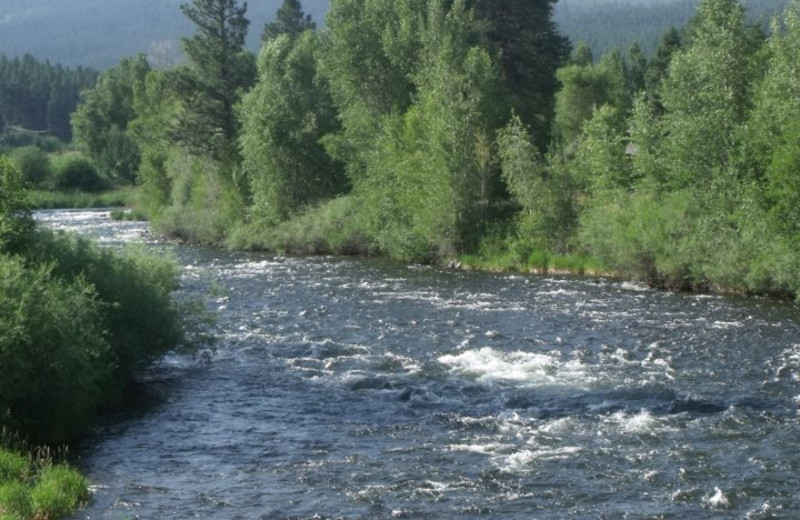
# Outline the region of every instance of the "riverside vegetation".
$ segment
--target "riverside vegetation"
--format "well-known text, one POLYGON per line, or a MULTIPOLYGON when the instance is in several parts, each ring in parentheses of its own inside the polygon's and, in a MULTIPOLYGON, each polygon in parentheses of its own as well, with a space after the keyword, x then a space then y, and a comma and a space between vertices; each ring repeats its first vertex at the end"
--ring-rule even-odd
POLYGON ((625 56, 616 50, 595 60, 587 45, 570 46, 552 24, 552 1, 333 0, 324 30, 310 29, 298 1, 286 1, 278 17, 283 30, 269 32, 257 60, 242 48, 247 26, 244 9, 231 0, 198 0, 183 9, 199 30, 184 42, 187 64, 170 70, 149 70, 144 58, 127 60, 105 74, 72 118, 76 136, 95 158, 119 149, 103 144, 127 140, 139 151, 138 174, 145 206, 157 230, 197 242, 284 251, 380 254, 408 261, 437 261, 467 255, 510 266, 552 268, 551 259, 579 271, 604 268, 666 288, 735 289, 759 293, 796 294, 800 284, 798 218, 797 147, 800 80, 795 66, 800 52, 800 2, 792 0, 767 36, 747 23, 743 5, 735 0, 703 0, 686 29, 668 31, 650 60, 635 44, 625 56), (113 94, 124 87, 127 111, 114 110, 113 94))
POLYGON ((536 270, 610 271, 662 287, 795 295, 800 285, 796 171, 800 155, 796 150, 799 77, 795 66, 800 48, 800 1, 790 0, 769 31, 750 25, 739 0, 702 0, 686 28, 668 30, 651 57, 637 45, 596 58, 586 44, 571 45, 553 23, 553 0, 332 0, 325 28, 317 29, 297 0, 286 0, 272 23, 262 30, 263 45, 257 58, 243 47, 248 28, 245 6, 233 0, 196 0, 181 9, 198 30, 183 42, 186 63, 167 69, 153 69, 143 56, 125 59, 101 75, 94 88, 85 92, 71 122, 75 144, 114 182, 140 185, 140 205, 157 231, 199 243, 300 253, 379 254, 407 261, 436 262, 459 258, 470 264, 536 270))
POLYGON ((21 173, 8 160, 0 156, 0 343, 0 516, 3 520, 31 518, 50 519, 65 517, 88 498, 86 480, 63 464, 54 463, 52 457, 18 455, 20 446, 61 444, 76 437, 99 410, 121 403, 126 386, 136 371, 185 340, 183 318, 172 293, 177 283, 177 270, 172 263, 133 252, 120 254, 98 248, 84 239, 38 229, 27 210, 21 173))

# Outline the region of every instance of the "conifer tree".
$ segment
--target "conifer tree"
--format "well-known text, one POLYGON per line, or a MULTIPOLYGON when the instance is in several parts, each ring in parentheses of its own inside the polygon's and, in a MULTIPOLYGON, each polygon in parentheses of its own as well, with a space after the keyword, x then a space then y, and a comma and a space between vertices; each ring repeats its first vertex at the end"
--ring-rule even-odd
POLYGON ((217 161, 227 162, 236 157, 239 126, 234 108, 241 96, 243 90, 252 84, 255 75, 254 58, 243 50, 249 22, 245 16, 247 4, 239 6, 236 0, 195 0, 190 4, 183 4, 180 9, 197 26, 197 33, 192 37, 183 40, 183 47, 189 64, 178 71, 175 84, 183 106, 183 110, 175 136, 177 141, 198 156, 208 156, 217 161))
POLYGON ((278 10, 274 21, 265 24, 262 34, 262 41, 267 42, 283 34, 288 35, 290 39, 294 40, 303 32, 307 30, 316 30, 316 23, 312 19, 310 14, 306 15, 303 11, 300 0, 284 0, 283 4, 278 10))
POLYGON ((553 19, 553 5, 556 0, 473 0, 468 3, 475 7, 478 16, 488 23, 488 37, 499 49, 501 56, 501 73, 506 86, 514 97, 515 109, 524 123, 530 127, 535 141, 542 150, 548 141, 549 129, 554 113, 554 96, 559 87, 555 74, 557 69, 562 66, 569 56, 570 46, 568 39, 560 34, 553 19))

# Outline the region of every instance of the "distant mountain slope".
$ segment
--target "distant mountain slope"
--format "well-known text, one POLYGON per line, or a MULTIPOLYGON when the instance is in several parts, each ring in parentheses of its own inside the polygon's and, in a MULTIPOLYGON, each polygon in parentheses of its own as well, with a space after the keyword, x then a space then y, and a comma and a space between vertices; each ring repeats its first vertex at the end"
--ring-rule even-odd
MULTIPOLYGON (((700 0, 560 0, 555 7, 556 20, 562 32, 575 43, 582 41, 588 44, 597 58, 612 49, 617 48, 625 52, 633 42, 638 42, 647 55, 651 54, 665 31, 670 27, 683 28, 692 17, 700 0)), ((782 12, 788 0, 744 0, 751 20, 767 22, 774 15, 782 12)))
MULTIPOLYGON (((124 56, 132 56, 139 52, 177 53, 179 38, 193 34, 193 26, 182 14, 179 6, 188 0, 0 0, 0 52, 13 56, 29 53, 39 58, 66 65, 83 65, 104 69, 115 64, 124 56)), ((248 17, 251 23, 247 45, 256 50, 264 22, 272 20, 283 0, 251 0, 248 4, 248 17)), ((319 23, 323 22, 330 0, 304 0, 304 9, 319 23)))
MULTIPOLYGON (((102 70, 117 63, 123 57, 142 52, 154 55, 166 63, 178 58, 179 38, 193 33, 192 25, 181 13, 179 6, 187 0, 0 0, 0 52, 12 57, 29 52, 40 59, 67 65, 86 65, 102 70)), ((665 30, 671 26, 683 27, 692 15, 699 0, 560 0, 556 5, 556 19, 563 33, 574 42, 584 41, 592 47, 597 57, 614 47, 626 50, 632 41, 638 41, 646 52, 651 52, 665 30)), ((251 24, 248 46, 257 51, 262 25, 273 18, 283 0, 250 0, 248 14, 251 24)), ((780 12, 787 0, 745 0, 753 18, 780 12)), ((303 8, 321 26, 329 6, 329 0, 303 0, 303 8)))

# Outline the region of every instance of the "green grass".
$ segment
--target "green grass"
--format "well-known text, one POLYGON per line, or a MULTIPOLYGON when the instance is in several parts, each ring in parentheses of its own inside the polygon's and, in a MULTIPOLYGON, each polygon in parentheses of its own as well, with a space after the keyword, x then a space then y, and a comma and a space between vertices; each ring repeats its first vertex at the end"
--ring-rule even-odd
POLYGON ((68 209, 91 208, 123 207, 130 206, 134 201, 136 189, 132 187, 125 187, 110 191, 98 193, 93 193, 73 191, 69 192, 42 190, 32 190, 27 193, 28 201, 32 209, 68 209))
POLYGON ((470 269, 506 272, 526 272, 542 274, 548 273, 586 275, 592 276, 607 275, 608 272, 596 258, 584 255, 560 255, 552 254, 546 251, 537 250, 529 254, 526 258, 522 259, 515 252, 505 251, 493 254, 465 255, 460 259, 463 266, 470 269))
POLYGON ((0 448, 0 520, 55 520, 69 516, 79 509, 89 498, 88 481, 75 470, 63 464, 56 464, 48 457, 28 457, 0 448))

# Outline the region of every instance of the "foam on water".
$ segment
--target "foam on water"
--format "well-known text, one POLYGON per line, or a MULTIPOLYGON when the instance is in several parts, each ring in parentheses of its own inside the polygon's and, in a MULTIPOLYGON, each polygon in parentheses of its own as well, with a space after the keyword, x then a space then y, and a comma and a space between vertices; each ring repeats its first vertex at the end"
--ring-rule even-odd
POLYGON ((442 364, 448 366, 454 373, 475 378, 478 382, 489 385, 500 383, 518 385, 529 387, 555 387, 588 388, 595 380, 588 368, 576 359, 565 359, 561 352, 536 353, 517 351, 508 353, 496 350, 490 347, 485 347, 478 350, 470 350, 457 354, 440 356, 437 360, 442 364))

